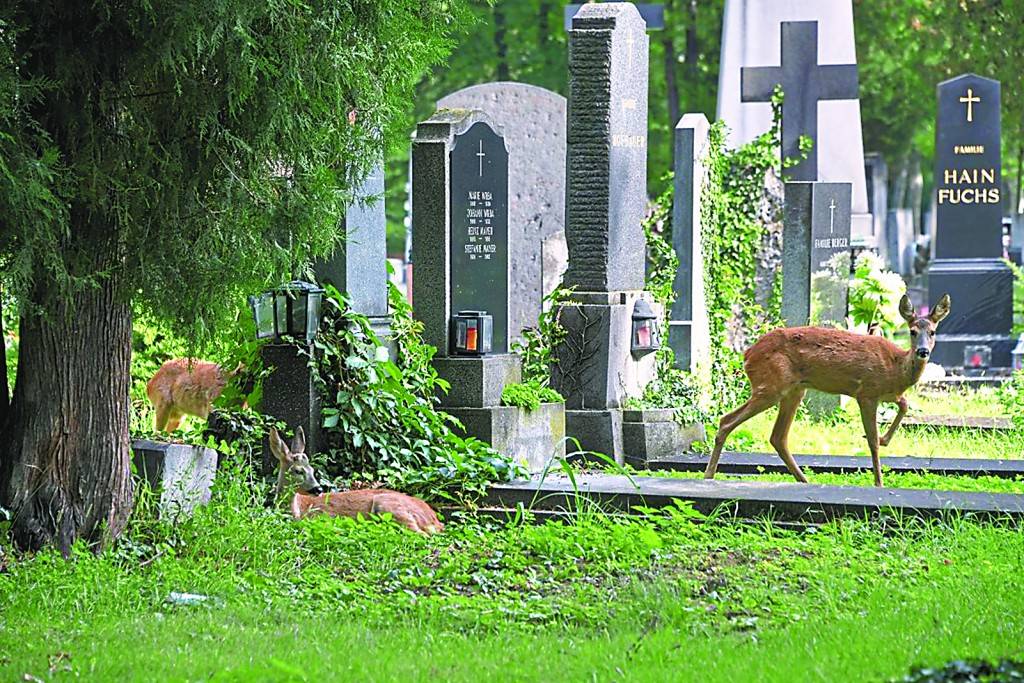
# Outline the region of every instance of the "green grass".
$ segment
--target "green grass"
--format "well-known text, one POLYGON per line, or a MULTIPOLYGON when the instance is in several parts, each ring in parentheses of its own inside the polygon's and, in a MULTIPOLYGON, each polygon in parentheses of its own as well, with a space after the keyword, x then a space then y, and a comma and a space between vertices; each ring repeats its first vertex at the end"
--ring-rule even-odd
POLYGON ((941 664, 955 658, 1020 656, 1024 649, 1024 534, 1019 529, 952 518, 944 522, 847 520, 801 531, 721 519, 699 520, 684 506, 646 518, 620 519, 589 513, 573 525, 492 524, 473 518, 450 521, 447 533, 425 540, 388 524, 319 519, 296 523, 254 504, 260 496, 237 482, 216 493, 215 502, 175 528, 154 521, 143 509, 120 545, 98 557, 82 549, 68 561, 51 552, 8 560, 0 576, 0 679, 5 680, 136 680, 311 681, 328 679, 489 681, 668 680, 884 680, 904 674, 913 664, 941 664), (172 590, 212 596, 202 606, 171 606, 164 601, 172 590))
MULTIPOLYGON (((880 449, 882 456, 958 457, 1000 459, 1024 458, 1024 430, 997 431, 977 429, 953 429, 917 426, 901 426, 887 448, 880 449)), ((798 454, 849 455, 869 455, 858 407, 854 401, 849 401, 840 413, 830 419, 814 420, 805 413, 799 413, 790 431, 789 444, 792 452, 798 454)), ((911 392, 908 396, 911 416, 919 414, 962 416, 966 415, 994 417, 1003 415, 1002 407, 996 399, 994 390, 987 388, 974 392, 969 390, 943 392, 911 392)), ((745 423, 733 432, 725 446, 728 451, 774 452, 769 441, 777 410, 771 409, 745 423)), ((895 413, 895 408, 889 405, 879 412, 879 433, 883 434, 895 413)))

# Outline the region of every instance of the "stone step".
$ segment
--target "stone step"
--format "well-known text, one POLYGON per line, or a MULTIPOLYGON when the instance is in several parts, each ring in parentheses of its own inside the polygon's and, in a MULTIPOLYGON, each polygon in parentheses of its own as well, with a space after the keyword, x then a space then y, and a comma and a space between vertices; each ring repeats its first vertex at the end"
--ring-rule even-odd
MULTIPOLYGON (((882 467, 896 473, 907 472, 962 476, 992 476, 1006 478, 1024 477, 1024 459, 983 459, 895 456, 881 458, 882 467)), ((780 457, 774 453, 734 453, 726 452, 721 455, 718 472, 730 474, 789 473, 780 457)), ((871 471, 872 466, 870 456, 814 455, 795 455, 795 460, 802 469, 820 473, 855 473, 871 471)), ((647 461, 647 469, 688 472, 703 472, 707 467, 708 455, 688 454, 647 461)))
POLYGON ((596 503, 604 510, 635 512, 637 507, 655 508, 673 506, 676 500, 688 502, 699 512, 709 514, 721 508, 740 518, 768 517, 781 522, 817 523, 843 516, 863 517, 886 511, 917 517, 936 517, 953 512, 987 520, 1008 519, 1018 520, 1024 517, 1024 495, 967 492, 813 485, 815 484, 717 481, 580 473, 573 481, 562 475, 492 485, 482 506, 510 508, 521 503, 529 508, 547 510, 573 510, 590 503, 596 503))

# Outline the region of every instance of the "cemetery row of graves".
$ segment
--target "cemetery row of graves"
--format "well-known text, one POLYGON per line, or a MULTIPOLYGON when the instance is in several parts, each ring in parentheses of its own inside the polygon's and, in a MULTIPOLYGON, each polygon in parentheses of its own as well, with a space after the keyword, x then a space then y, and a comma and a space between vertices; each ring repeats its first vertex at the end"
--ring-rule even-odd
MULTIPOLYGON (((819 63, 819 31, 852 47, 852 23, 837 30, 817 14, 772 23, 770 60, 734 28, 723 70, 723 123, 686 113, 675 126, 670 188, 652 201, 648 193, 648 24, 632 3, 589 3, 569 18, 569 97, 519 82, 483 83, 446 95, 414 129, 409 167, 411 249, 398 271, 385 258, 384 168, 371 162, 343 216, 344 246, 292 270, 293 281, 232 303, 234 322, 202 350, 227 379, 208 418, 164 414, 146 385, 167 360, 192 355, 198 346, 145 309, 130 320, 131 357, 122 359, 131 447, 128 509, 108 516, 95 534, 68 530, 82 517, 36 514, 50 481, 0 470, 0 483, 34 483, 0 509, 0 672, 27 680, 120 679, 306 680, 345 671, 357 679, 536 680, 631 678, 897 680, 918 665, 1010 672, 1024 642, 1021 580, 1024 557, 1024 373, 1010 374, 1024 359, 1015 283, 1020 244, 1003 242, 1000 205, 999 82, 969 73, 938 85, 937 200, 926 250, 915 218, 885 208, 884 163, 864 155, 859 126, 857 64, 819 63), (720 418, 750 398, 742 353, 770 329, 811 325, 885 336, 910 349, 922 320, 938 321, 935 346, 902 426, 882 452, 885 488, 877 487, 857 403, 811 391, 790 430, 790 446, 811 484, 797 483, 779 455, 772 409, 731 432, 714 481, 703 480, 720 418), (272 430, 300 431, 320 486, 340 490, 385 486, 421 497, 442 513, 444 532, 424 538, 392 524, 325 516, 292 520, 271 484, 280 466, 267 440, 272 430), (949 317, 929 316, 947 292, 953 302, 949 317), (815 120, 819 100, 842 106, 815 120)), ((8 376, 32 362, 10 334, 5 344, 8 376)), ((879 432, 896 418, 896 407, 882 407, 879 432)))

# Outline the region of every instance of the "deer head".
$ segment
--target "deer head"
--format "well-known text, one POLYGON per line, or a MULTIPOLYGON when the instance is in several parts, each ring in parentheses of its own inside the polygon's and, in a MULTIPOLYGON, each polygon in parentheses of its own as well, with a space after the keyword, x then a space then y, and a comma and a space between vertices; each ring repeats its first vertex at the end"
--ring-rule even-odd
POLYGON ((276 428, 272 428, 269 435, 269 441, 271 450, 279 462, 279 474, 277 488, 277 493, 279 497, 287 491, 296 491, 316 495, 322 492, 312 467, 305 452, 304 430, 299 426, 290 448, 281 437, 276 428))
POLYGON ((944 294, 939 301, 927 316, 920 317, 916 315, 909 298, 906 294, 901 299, 899 308, 901 315, 907 323, 910 329, 913 354, 920 360, 928 360, 935 345, 937 325, 948 316, 951 308, 951 300, 949 294, 944 294))

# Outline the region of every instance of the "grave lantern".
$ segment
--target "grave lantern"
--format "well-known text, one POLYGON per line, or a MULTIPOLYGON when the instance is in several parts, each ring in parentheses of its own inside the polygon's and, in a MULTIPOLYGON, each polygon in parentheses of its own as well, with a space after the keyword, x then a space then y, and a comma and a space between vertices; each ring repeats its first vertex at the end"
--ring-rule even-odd
POLYGON ((1024 370, 1024 333, 1020 337, 1016 346, 1011 353, 1012 359, 1012 370, 1024 370))
POLYGON ((655 351, 661 347, 660 331, 658 321, 658 317, 653 309, 645 299, 638 299, 633 309, 632 320, 631 352, 639 357, 655 351))
POLYGON ((991 361, 991 347, 987 345, 968 345, 964 347, 964 369, 969 373, 980 372, 989 368, 991 361))
POLYGON ((249 298, 256 326, 256 339, 270 339, 279 340, 283 337, 289 337, 309 343, 314 338, 319 325, 322 296, 325 290, 312 283, 301 281, 292 281, 273 290, 249 298))
POLYGON ((452 353, 456 355, 481 356, 491 352, 493 332, 493 317, 484 311, 463 310, 453 317, 451 325, 451 345, 452 353))

